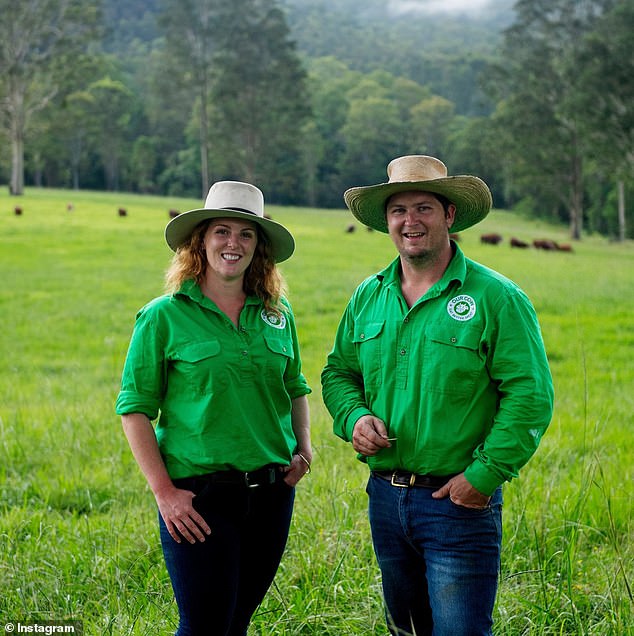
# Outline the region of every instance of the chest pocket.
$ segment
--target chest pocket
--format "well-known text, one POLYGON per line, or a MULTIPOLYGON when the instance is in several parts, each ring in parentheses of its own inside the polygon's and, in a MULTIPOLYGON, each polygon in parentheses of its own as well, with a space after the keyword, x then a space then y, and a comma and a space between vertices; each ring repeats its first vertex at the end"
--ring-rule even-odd
POLYGON ((352 341, 355 346, 358 361, 365 384, 370 385, 378 385, 381 381, 381 372, 383 365, 383 358, 382 353, 383 345, 381 337, 384 329, 385 321, 380 321, 376 322, 357 322, 354 326, 354 331, 352 335, 352 341))
POLYGON ((222 373, 221 348, 219 341, 215 339, 202 342, 190 343, 181 346, 173 353, 172 364, 173 373, 198 393, 207 394, 214 391, 223 390, 227 384, 226 374, 222 373))
POLYGON ((269 372, 269 378, 278 381, 285 373, 288 363, 294 359, 294 351, 291 339, 267 334, 263 337, 266 345, 266 350, 268 354, 265 363, 266 368, 269 372))
POLYGON ((426 340, 424 350, 424 364, 423 379, 426 388, 431 391, 445 394, 467 396, 471 395, 475 384, 479 376, 486 372, 484 359, 480 354, 481 329, 463 325, 456 326, 440 325, 430 325, 426 331, 426 340))
POLYGON ((268 349, 271 352, 282 356, 287 359, 294 359, 294 352, 292 342, 288 339, 266 335, 264 339, 268 349))

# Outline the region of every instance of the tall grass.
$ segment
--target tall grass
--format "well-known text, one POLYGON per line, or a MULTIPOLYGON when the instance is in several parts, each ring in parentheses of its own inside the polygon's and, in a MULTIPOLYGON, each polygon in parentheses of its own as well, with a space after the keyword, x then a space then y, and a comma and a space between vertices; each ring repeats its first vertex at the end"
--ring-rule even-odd
MULTIPOLYGON (((111 194, 31 189, 19 200, 0 192, 0 354, 0 621, 82 619, 87 634, 158 635, 174 633, 176 613, 159 546, 154 501, 130 454, 112 409, 136 309, 162 291, 162 278, 171 253, 161 238, 169 208, 191 209, 200 201, 111 194), (117 217, 118 206, 127 207, 128 217, 117 217), (25 210, 22 216, 12 214, 16 202, 25 210)), ((567 241, 563 229, 495 210, 482 224, 463 233, 461 244, 467 255, 508 275, 526 290, 538 310, 556 384, 556 414, 539 450, 518 479, 505 487, 503 568, 496 612, 496 635, 571 634, 620 636, 634 633, 632 596, 634 553, 632 493, 634 387, 634 247, 591 237, 574 246, 574 253, 549 253, 480 245, 479 233, 493 230, 527 240, 544 237, 567 241)), ((344 232, 352 219, 346 212, 271 207, 268 212, 291 229, 297 240, 296 256, 283 265, 299 327, 304 370, 315 392, 310 396, 315 454, 314 471, 298 487, 296 510, 288 548, 274 585, 254 619, 250 635, 385 635, 379 577, 370 542, 364 488, 367 469, 356 461, 350 447, 334 437, 320 397, 319 376, 341 312, 356 284, 395 257, 389 238, 358 226, 355 233, 344 232)))

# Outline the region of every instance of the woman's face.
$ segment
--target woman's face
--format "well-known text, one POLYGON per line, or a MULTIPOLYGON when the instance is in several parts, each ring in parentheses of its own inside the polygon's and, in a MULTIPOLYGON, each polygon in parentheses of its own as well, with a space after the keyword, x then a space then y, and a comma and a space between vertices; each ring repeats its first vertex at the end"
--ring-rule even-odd
POLYGON ((207 272, 212 274, 223 280, 230 280, 241 279, 252 260, 258 240, 256 224, 247 220, 232 218, 216 218, 211 221, 204 236, 204 244, 207 260, 207 272))

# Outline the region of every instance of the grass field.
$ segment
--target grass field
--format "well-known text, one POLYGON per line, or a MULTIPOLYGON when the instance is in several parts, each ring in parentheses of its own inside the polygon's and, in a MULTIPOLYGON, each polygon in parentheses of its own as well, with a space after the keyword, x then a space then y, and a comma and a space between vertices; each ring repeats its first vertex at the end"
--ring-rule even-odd
MULTIPOLYGON (((19 199, 10 197, 0 192, 0 359, 0 623, 72 619, 83 620, 86 634, 165 636, 174 632, 176 613, 159 546, 154 500, 132 458, 112 408, 136 309, 162 291, 163 274, 171 254, 162 237, 170 208, 191 209, 201 202, 115 194, 30 189, 19 199), (128 217, 117 217, 119 206, 127 207, 128 217), (21 217, 12 213, 16 203, 24 209, 21 217)), ((564 229, 495 211, 481 224, 463 233, 461 244, 467 255, 504 273, 525 288, 538 311, 556 385, 556 414, 538 452, 517 480, 505 486, 503 569, 496 613, 496 635, 582 634, 602 636, 633 634, 634 536, 633 490, 634 440, 634 246, 590 237, 575 245, 573 254, 509 249, 507 238, 551 238, 568 243, 564 229), (499 247, 480 245, 479 234, 498 230, 506 239, 499 247)), ((255 618, 249 635, 385 635, 378 572, 370 543, 364 487, 367 474, 350 447, 332 435, 331 422, 321 402, 319 378, 339 317, 355 285, 394 258, 389 237, 364 231, 344 232, 352 218, 346 212, 270 207, 269 213, 292 230, 298 244, 295 256, 283 265, 299 329, 305 373, 315 392, 310 396, 315 456, 313 473, 298 486, 296 510, 288 548, 274 585, 255 618)))

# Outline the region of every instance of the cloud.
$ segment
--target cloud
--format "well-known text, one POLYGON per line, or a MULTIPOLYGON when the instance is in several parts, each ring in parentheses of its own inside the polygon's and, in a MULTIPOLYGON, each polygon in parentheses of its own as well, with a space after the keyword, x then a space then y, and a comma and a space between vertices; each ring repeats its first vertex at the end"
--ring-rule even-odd
POLYGON ((477 13, 490 7, 492 0, 389 0, 388 7, 391 12, 399 14, 408 13, 477 13))

